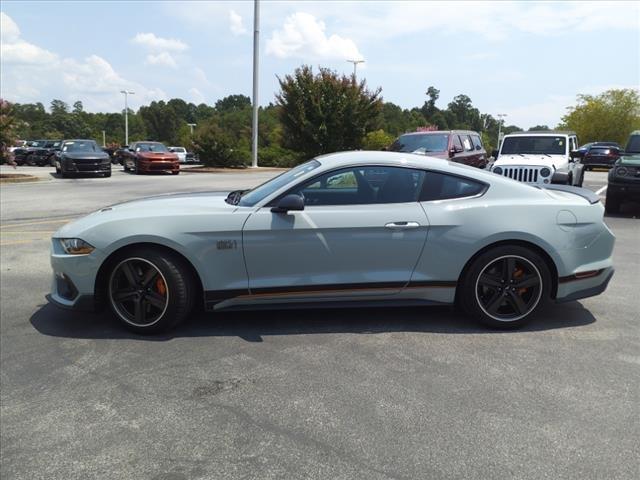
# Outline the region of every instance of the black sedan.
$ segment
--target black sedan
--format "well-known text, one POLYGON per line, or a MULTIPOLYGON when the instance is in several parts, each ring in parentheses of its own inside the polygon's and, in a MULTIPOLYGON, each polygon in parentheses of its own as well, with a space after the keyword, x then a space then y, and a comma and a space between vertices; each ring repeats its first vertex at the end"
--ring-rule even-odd
POLYGON ((56 153, 56 157, 54 161, 56 172, 64 177, 77 174, 95 174, 107 177, 111 177, 111 162, 109 154, 103 151, 101 147, 93 140, 83 139, 76 139, 72 140, 63 140, 61 150, 56 153))
POLYGON ((596 142, 590 146, 582 158, 581 163, 585 164, 585 169, 589 170, 595 167, 611 168, 622 155, 622 149, 619 145, 612 142, 596 142))

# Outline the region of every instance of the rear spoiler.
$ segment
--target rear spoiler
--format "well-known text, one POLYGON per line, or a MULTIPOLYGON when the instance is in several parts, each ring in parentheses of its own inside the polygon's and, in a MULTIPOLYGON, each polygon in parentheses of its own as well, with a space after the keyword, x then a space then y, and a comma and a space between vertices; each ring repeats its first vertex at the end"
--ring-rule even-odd
POLYGON ((600 202, 600 197, 594 192, 585 188, 567 185, 551 184, 540 187, 549 190, 561 191, 571 193, 579 196, 587 200, 590 204, 594 204, 600 202))

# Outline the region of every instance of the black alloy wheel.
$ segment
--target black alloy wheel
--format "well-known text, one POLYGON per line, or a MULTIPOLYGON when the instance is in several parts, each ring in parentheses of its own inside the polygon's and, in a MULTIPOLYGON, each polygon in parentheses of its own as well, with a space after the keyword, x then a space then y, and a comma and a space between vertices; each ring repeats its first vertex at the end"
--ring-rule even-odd
POLYGON ((524 317, 532 311, 540 300, 542 289, 542 278, 540 273, 533 263, 523 257, 513 256, 503 256, 494 260, 483 269, 476 282, 476 298, 481 309, 489 316, 498 321, 514 321, 524 317))
POLYGON ((150 327, 159 321, 166 311, 169 303, 169 292, 166 279, 158 268, 148 260, 141 258, 129 258, 119 263, 113 271, 109 283, 109 296, 112 306, 120 318, 134 327, 150 327))
POLYGON ((495 247, 479 255, 465 270, 456 299, 466 312, 489 326, 505 329, 520 327, 528 322, 534 312, 550 298, 551 290, 551 279, 550 268, 541 256, 527 247, 516 245, 506 245, 495 247))

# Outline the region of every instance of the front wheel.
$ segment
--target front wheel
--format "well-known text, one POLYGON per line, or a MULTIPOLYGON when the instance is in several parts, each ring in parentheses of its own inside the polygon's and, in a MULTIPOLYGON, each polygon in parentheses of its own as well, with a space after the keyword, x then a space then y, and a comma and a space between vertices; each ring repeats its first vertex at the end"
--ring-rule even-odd
POLYGON ((187 267, 181 259, 169 253, 159 250, 133 248, 117 258, 111 271, 108 282, 108 297, 111 310, 128 329, 143 334, 157 333, 169 330, 186 319, 192 310, 195 288, 187 267))
POLYGON ((551 275, 545 261, 535 252, 526 247, 515 246, 500 246, 487 251, 476 258, 466 271, 462 280, 459 298, 460 304, 468 314, 491 327, 505 329, 516 328, 528 323, 533 313, 550 297, 551 283, 551 275))
POLYGON ((177 175, 181 172, 179 170, 178 171, 174 171, 170 172, 173 174, 171 175, 177 175))

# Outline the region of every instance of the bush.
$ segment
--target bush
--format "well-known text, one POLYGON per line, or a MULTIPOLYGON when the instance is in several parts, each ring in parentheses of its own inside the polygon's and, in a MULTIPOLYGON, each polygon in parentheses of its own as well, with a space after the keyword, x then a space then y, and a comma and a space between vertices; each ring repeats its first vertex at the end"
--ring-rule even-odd
POLYGON ((384 131, 385 130, 380 129, 380 130, 373 131, 366 134, 363 143, 363 148, 366 150, 382 150, 390 145, 393 141, 394 137, 384 131))
POLYGON ((276 145, 272 145, 268 147, 259 148, 258 155, 259 165, 266 167, 278 167, 287 168, 292 167, 300 163, 304 158, 299 152, 295 152, 276 145))
POLYGON ((250 152, 243 148, 238 148, 233 138, 219 127, 216 123, 209 123, 198 130, 194 138, 194 149, 197 154, 204 165, 210 167, 235 167, 246 166, 250 161, 251 157, 250 152))

